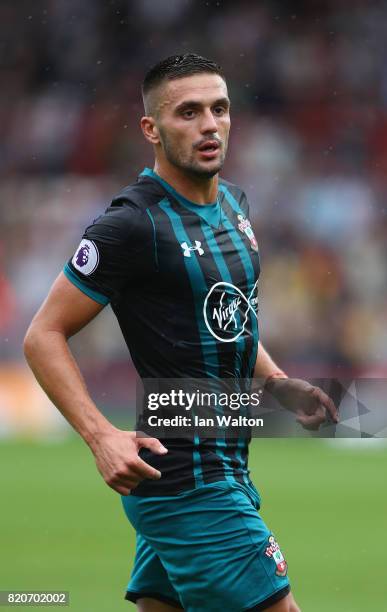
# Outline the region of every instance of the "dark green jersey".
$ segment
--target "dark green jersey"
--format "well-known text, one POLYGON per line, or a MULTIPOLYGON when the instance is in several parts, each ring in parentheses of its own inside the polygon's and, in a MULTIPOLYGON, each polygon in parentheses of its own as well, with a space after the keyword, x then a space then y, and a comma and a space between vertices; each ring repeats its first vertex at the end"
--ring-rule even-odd
MULTIPOLYGON (((252 375, 258 349, 257 284, 260 269, 257 244, 249 220, 248 202, 242 189, 220 179, 217 202, 201 206, 184 198, 150 169, 145 169, 136 182, 126 188, 114 198, 109 208, 87 228, 77 252, 64 269, 70 281, 95 300, 103 304, 111 303, 140 378, 176 378, 249 379, 252 375)), ((143 449, 140 456, 163 473, 159 481, 143 481, 132 494, 141 495, 168 495, 220 480, 235 479, 241 483, 248 479, 247 460, 247 440, 229 439, 197 439, 191 440, 164 440, 170 452, 161 458, 143 449)))

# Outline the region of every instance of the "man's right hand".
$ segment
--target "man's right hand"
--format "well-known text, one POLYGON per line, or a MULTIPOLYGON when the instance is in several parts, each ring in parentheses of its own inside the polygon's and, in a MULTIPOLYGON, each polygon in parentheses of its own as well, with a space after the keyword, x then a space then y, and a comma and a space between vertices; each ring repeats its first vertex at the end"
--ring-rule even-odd
POLYGON ((164 454, 168 451, 157 439, 148 437, 137 437, 135 432, 122 431, 114 427, 99 411, 90 396, 68 345, 68 339, 89 323, 102 310, 103 306, 82 292, 61 273, 55 282, 46 300, 31 323, 24 342, 25 355, 39 383, 67 420, 91 448, 99 471, 108 485, 122 495, 126 495, 145 478, 156 479, 161 477, 160 473, 142 460, 138 455, 140 448, 145 447, 157 454, 164 454))
POLYGON ((161 473, 142 460, 138 455, 140 448, 146 448, 158 455, 165 455, 169 451, 156 438, 148 437, 137 437, 136 432, 123 431, 113 427, 93 437, 89 445, 94 455, 98 469, 107 484, 114 490, 122 495, 127 495, 145 478, 156 480, 161 477, 161 473))

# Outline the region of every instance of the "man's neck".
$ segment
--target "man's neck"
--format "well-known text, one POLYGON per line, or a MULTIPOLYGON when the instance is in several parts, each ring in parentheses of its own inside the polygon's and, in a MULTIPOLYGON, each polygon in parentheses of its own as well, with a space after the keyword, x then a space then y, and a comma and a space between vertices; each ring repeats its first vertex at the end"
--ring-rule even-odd
POLYGON ((218 189, 218 174, 210 178, 196 178, 192 176, 188 176, 177 168, 169 164, 163 164, 156 160, 154 168, 154 172, 169 184, 180 194, 190 201, 203 205, 216 202, 218 189))

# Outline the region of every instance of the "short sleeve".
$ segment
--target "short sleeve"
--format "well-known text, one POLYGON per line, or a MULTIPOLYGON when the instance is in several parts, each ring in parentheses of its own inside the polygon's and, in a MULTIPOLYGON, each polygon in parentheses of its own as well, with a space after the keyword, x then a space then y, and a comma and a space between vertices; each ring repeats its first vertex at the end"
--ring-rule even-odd
POLYGON ((123 292, 129 285, 135 283, 149 275, 154 267, 154 239, 152 226, 148 214, 129 201, 120 201, 113 204, 85 230, 81 241, 73 256, 65 265, 64 272, 67 278, 82 291, 97 302, 104 305, 110 302, 118 302, 123 292))

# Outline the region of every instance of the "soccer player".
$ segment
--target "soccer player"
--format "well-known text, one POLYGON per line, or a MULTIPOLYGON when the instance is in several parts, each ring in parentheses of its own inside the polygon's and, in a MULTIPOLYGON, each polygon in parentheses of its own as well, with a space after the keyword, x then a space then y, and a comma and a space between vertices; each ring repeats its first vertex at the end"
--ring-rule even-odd
POLYGON ((254 375, 266 380, 266 387, 295 414, 304 427, 317 428, 328 416, 337 421, 335 406, 323 392, 304 381, 288 379, 258 342, 256 289, 260 269, 257 243, 249 221, 248 199, 240 188, 218 177, 227 151, 230 124, 230 103, 225 77, 219 65, 194 53, 166 58, 147 73, 143 85, 145 115, 141 120, 142 132, 155 151, 154 169, 145 169, 134 183, 115 196, 107 210, 86 229, 75 255, 69 260, 31 324, 25 339, 25 355, 37 379, 64 416, 90 447, 104 481, 122 496, 125 512, 137 532, 137 547, 134 568, 125 598, 136 603, 140 612, 166 612, 181 609, 191 612, 234 612, 268 610, 275 612, 295 612, 299 610, 290 592, 286 562, 275 538, 258 513, 261 499, 250 479, 247 464, 247 441, 228 437, 160 440, 115 428, 94 405, 66 341, 110 303, 116 315, 137 371, 142 378, 249 379, 254 375))

